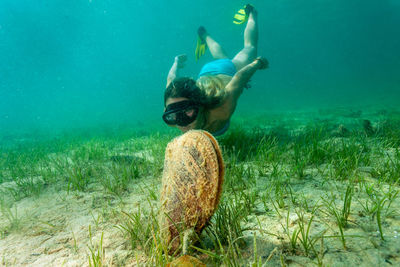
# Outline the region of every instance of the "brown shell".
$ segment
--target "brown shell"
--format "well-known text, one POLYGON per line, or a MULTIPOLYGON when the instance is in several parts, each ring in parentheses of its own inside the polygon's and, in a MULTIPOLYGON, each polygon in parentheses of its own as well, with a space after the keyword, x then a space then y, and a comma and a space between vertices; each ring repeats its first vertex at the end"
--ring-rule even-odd
POLYGON ((206 265, 196 258, 195 258, 191 256, 185 255, 176 259, 172 262, 167 264, 166 267, 206 267, 206 265))
POLYGON ((169 143, 166 149, 162 182, 160 223, 162 238, 169 244, 171 253, 175 251, 179 248, 180 242, 179 232, 192 227, 199 234, 216 210, 222 191, 223 178, 224 174, 224 166, 221 151, 217 142, 212 135, 205 131, 199 130, 192 130, 176 138, 169 143))

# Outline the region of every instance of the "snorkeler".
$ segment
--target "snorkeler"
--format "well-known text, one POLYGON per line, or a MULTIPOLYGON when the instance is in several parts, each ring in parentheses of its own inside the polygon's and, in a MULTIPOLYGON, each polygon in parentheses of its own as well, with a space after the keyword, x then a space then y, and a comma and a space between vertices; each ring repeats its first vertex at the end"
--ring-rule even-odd
POLYGON ((183 68, 187 59, 186 55, 177 55, 167 77, 167 86, 164 96, 164 103, 165 107, 163 119, 168 125, 179 128, 183 132, 193 129, 200 129, 207 130, 215 136, 221 135, 227 131, 229 127, 231 117, 235 110, 237 102, 244 89, 252 76, 258 69, 264 69, 268 68, 268 61, 262 57, 257 57, 258 28, 257 23, 257 12, 254 7, 248 4, 242 10, 243 16, 236 15, 234 23, 239 24, 248 21, 244 32, 244 47, 232 60, 228 58, 220 45, 209 35, 204 27, 199 27, 198 32, 198 39, 196 51, 196 60, 202 55, 207 47, 215 60, 204 65, 201 70, 197 80, 185 77, 179 78, 178 75, 179 69, 183 68))

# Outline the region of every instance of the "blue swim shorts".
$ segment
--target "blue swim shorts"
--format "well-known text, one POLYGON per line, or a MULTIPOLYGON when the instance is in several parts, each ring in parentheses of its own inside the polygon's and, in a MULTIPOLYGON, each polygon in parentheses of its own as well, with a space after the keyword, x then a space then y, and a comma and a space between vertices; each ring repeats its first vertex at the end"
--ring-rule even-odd
POLYGON ((235 66, 230 59, 219 59, 210 62, 204 65, 201 70, 199 74, 199 77, 206 75, 215 75, 222 74, 232 76, 234 76, 236 72, 236 68, 235 66))

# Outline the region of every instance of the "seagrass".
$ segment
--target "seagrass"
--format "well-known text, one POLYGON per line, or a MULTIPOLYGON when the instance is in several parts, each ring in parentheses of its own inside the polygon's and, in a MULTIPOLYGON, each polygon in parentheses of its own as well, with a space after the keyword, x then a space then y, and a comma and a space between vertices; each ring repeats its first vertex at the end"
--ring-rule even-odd
POLYGON ((213 136, 206 131, 198 130, 191 130, 171 141, 166 147, 164 166, 162 181, 160 222, 161 232, 163 239, 169 246, 170 253, 176 252, 180 245, 180 233, 188 229, 193 229, 198 235, 210 219, 217 207, 222 192, 222 188, 224 173, 224 166, 221 151, 217 142, 213 136))

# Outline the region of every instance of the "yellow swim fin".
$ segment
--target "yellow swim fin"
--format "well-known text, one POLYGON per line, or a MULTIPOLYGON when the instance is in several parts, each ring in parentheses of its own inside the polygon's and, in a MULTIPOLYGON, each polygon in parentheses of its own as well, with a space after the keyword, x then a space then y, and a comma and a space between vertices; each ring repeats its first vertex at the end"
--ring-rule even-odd
POLYGON ((234 16, 233 23, 236 24, 242 24, 247 21, 248 16, 246 14, 244 8, 243 8, 238 11, 237 12, 234 16))
POLYGON ((201 37, 199 36, 203 36, 206 32, 205 28, 201 26, 200 28, 199 26, 198 32, 197 43, 195 51, 195 57, 196 61, 200 59, 200 57, 204 55, 207 48, 207 45, 204 39, 201 37))
POLYGON ((249 14, 253 10, 253 6, 249 4, 248 4, 243 7, 244 8, 239 9, 235 15, 234 14, 233 23, 236 24, 242 24, 246 22, 247 22, 249 14))

